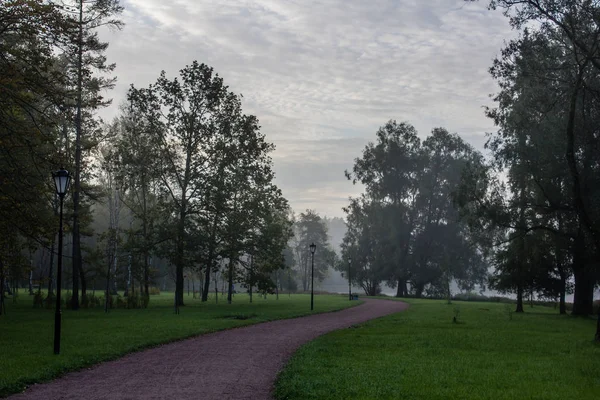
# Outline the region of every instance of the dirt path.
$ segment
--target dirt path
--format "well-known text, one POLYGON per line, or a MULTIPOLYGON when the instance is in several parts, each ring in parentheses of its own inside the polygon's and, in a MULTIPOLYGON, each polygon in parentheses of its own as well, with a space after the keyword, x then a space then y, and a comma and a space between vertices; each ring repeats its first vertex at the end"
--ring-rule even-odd
POLYGON ((379 317, 405 310, 409 305, 394 301, 367 299, 363 305, 336 312, 312 315, 300 318, 275 321, 208 334, 140 352, 78 372, 70 373, 52 382, 33 386, 25 392, 8 399, 179 399, 219 399, 271 399, 270 394, 277 374, 294 352, 303 344, 325 333, 379 317))

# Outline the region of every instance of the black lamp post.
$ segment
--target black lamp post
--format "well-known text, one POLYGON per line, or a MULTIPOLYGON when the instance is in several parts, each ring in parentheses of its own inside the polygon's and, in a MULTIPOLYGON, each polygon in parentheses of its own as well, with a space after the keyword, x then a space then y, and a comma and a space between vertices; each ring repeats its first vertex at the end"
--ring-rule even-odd
POLYGON ((351 264, 352 260, 350 256, 348 259, 348 271, 349 289, 349 298, 350 302, 352 300, 351 287, 351 264))
POLYGON ((55 318, 54 345, 54 354, 60 354, 61 317, 61 292, 62 270, 63 229, 63 201, 68 189, 71 177, 69 173, 63 168, 62 168, 52 174, 58 196, 60 200, 59 211, 59 224, 58 247, 58 255, 56 289, 57 288, 55 318))
POLYGON ((316 250, 316 246, 313 241, 313 243, 308 247, 310 248, 311 256, 311 312, 314 308, 314 254, 316 250))

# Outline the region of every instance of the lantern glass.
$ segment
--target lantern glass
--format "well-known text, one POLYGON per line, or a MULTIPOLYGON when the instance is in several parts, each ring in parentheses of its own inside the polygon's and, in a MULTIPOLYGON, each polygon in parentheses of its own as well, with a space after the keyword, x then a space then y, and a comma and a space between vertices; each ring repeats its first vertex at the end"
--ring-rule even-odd
POLYGON ((316 250, 316 246, 313 242, 309 247, 312 254, 314 254, 316 250))
POLYGON ((56 193, 62 198, 67 193, 70 181, 71 178, 69 172, 62 168, 57 171, 53 173, 53 177, 56 189, 56 193))

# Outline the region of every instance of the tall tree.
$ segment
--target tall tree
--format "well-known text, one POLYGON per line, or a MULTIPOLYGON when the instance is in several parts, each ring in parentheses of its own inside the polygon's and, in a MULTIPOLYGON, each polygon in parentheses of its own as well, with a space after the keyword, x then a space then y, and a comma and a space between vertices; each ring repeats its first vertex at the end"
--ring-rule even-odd
POLYGON ((162 184, 175 212, 170 215, 174 225, 175 250, 171 257, 176 269, 176 303, 183 306, 183 269, 197 259, 205 266, 203 300, 207 297, 210 280, 210 272, 215 268, 219 257, 233 260, 239 249, 238 233, 243 235, 244 229, 237 226, 238 219, 248 213, 244 204, 252 191, 245 192, 242 188, 255 187, 256 179, 266 179, 270 183, 270 161, 266 156, 272 148, 258 132, 257 118, 242 114, 240 98, 225 87, 222 79, 208 66, 195 61, 180 71, 180 78, 168 79, 164 70, 156 83, 145 89, 131 88, 128 95, 129 101, 146 121, 158 152, 162 184), (228 243, 228 255, 220 254, 228 243), (194 249, 188 248, 187 243, 194 243, 194 249))
MULTIPOLYGON (((347 178, 365 185, 366 191, 362 197, 352 200, 347 210, 349 229, 343 245, 344 260, 351 256, 355 268, 369 267, 362 274, 377 283, 369 285, 371 292, 382 280, 398 288, 397 296, 405 296, 408 291, 408 283, 415 295, 421 296, 425 289, 450 297, 450 281, 460 280, 465 287, 472 287, 475 282, 481 284, 485 276, 485 265, 481 262, 483 253, 466 231, 466 227, 452 201, 454 191, 459 187, 463 172, 469 163, 478 163, 483 158, 468 145, 456 134, 451 134, 443 128, 436 128, 426 140, 421 142, 414 127, 408 124, 390 121, 377 131, 377 142, 366 145, 361 158, 357 158, 352 172, 346 172, 347 178)), ((361 274, 359 269, 353 275, 358 280, 361 274)))
POLYGON ((114 87, 114 80, 94 73, 106 74, 114 70, 115 65, 106 63, 105 52, 109 43, 99 41, 98 29, 103 26, 118 28, 122 27, 122 22, 114 18, 124 10, 117 0, 97 0, 87 1, 79 0, 71 5, 66 5, 62 8, 72 19, 72 25, 77 27, 72 33, 73 40, 66 53, 76 70, 75 85, 76 90, 75 109, 75 147, 73 181, 73 210, 72 233, 73 240, 72 253, 72 289, 71 308, 76 311, 79 307, 79 278, 82 277, 82 295, 85 296, 85 281, 83 277, 83 271, 81 245, 81 222, 82 166, 83 128, 84 109, 90 114, 97 108, 111 103, 102 98, 101 90, 114 87))
POLYGON ((308 247, 313 243, 317 246, 314 256, 314 275, 318 283, 323 281, 326 276, 330 262, 333 257, 334 253, 329 243, 326 224, 318 213, 314 210, 306 210, 306 212, 301 213, 294 225, 294 241, 293 246, 303 291, 310 290, 312 262, 312 256, 308 247))

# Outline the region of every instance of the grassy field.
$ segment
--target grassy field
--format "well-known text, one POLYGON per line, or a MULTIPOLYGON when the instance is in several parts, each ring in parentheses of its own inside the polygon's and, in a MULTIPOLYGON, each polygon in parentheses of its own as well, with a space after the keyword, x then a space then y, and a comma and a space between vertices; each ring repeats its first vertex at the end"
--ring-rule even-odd
POLYGON ((410 300, 411 308, 405 312, 376 320, 348 329, 328 334, 302 347, 278 378, 276 389, 276 399, 478 399, 600 399, 600 345, 593 343, 596 320, 561 316, 554 309, 541 307, 526 308, 526 314, 508 314, 514 308, 505 304, 454 302, 449 306, 442 301, 410 300), (454 311, 458 310, 458 323, 453 323, 454 311))
MULTIPOLYGON (((205 304, 186 295, 186 306, 181 308, 180 315, 175 315, 172 308, 173 294, 168 293, 151 297, 149 309, 113 309, 106 315, 101 308, 76 311, 64 310, 63 315, 61 356, 53 355, 53 342, 54 310, 32 308, 32 297, 21 294, 16 305, 8 298, 6 315, 0 316, 0 397, 23 390, 26 385, 52 379, 65 372, 79 369, 102 361, 116 358, 124 354, 159 344, 213 331, 266 321, 300 316, 310 314, 310 295, 280 295, 278 301, 273 294, 265 299, 255 295, 251 305, 246 294, 236 294, 232 305, 228 305, 223 297, 216 306, 213 299, 205 304)), ((320 295, 315 297, 315 312, 327 312, 358 304, 350 301, 344 296, 320 295)))

